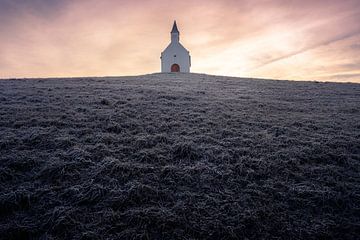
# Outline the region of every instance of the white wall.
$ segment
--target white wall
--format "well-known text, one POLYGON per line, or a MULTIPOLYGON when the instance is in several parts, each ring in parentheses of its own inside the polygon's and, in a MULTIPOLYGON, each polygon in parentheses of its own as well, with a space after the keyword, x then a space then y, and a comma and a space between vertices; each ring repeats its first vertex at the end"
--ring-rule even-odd
POLYGON ((161 72, 171 72, 171 66, 174 64, 178 64, 180 67, 180 72, 190 72, 190 57, 189 52, 178 42, 174 41, 170 43, 170 45, 162 52, 161 57, 161 72))

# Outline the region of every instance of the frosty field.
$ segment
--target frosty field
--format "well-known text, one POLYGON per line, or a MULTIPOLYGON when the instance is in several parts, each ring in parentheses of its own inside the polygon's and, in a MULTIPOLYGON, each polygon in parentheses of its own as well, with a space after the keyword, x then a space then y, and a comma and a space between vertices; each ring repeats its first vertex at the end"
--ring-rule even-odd
POLYGON ((0 239, 247 239, 357 239, 360 235, 360 84, 348 84, 247 79, 181 73, 175 74, 154 74, 130 77, 54 79, 0 80, 0 239))

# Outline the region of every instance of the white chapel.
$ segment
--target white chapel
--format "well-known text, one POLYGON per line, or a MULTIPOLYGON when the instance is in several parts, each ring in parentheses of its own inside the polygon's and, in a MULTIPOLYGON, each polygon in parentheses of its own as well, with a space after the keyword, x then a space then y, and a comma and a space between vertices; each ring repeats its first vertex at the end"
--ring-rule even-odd
POLYGON ((179 41, 179 36, 180 34, 177 27, 176 21, 174 21, 173 27, 171 33, 171 42, 168 46, 161 54, 161 72, 190 72, 191 60, 191 58, 189 52, 179 41))

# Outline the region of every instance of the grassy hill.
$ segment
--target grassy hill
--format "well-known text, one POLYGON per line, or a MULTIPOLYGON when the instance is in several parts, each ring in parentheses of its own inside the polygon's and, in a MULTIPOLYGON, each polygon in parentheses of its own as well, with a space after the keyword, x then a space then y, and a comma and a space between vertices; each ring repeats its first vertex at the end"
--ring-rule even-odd
POLYGON ((305 239, 354 239, 360 237, 360 84, 354 84, 281 81, 235 78, 194 74, 152 74, 132 77, 7 80, 0 80, 0 238, 11 239, 43 238, 48 239, 305 239))

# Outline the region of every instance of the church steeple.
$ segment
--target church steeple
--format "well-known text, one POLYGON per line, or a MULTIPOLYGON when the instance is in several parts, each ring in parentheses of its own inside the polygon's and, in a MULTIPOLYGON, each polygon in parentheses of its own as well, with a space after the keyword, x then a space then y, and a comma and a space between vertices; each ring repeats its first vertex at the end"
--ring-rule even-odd
POLYGON ((178 29, 177 26, 176 21, 174 21, 173 27, 171 33, 171 41, 174 42, 179 42, 179 34, 180 34, 178 29))
POLYGON ((176 19, 173 24, 173 27, 171 33, 179 33, 176 22, 176 19))

